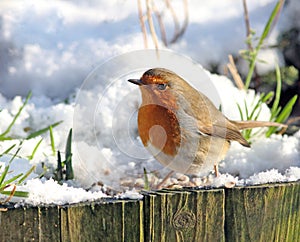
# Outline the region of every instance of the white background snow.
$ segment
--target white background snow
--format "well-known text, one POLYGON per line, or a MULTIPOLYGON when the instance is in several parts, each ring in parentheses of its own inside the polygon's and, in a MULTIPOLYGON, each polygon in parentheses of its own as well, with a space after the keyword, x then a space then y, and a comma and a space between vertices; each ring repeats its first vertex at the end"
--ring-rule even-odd
MULTIPOLYGON (((55 145, 58 150, 64 151, 68 131, 73 125, 73 119, 75 96, 83 82, 90 72, 100 64, 117 55, 145 48, 139 22, 136 1, 122 0, 100 1, 11 1, 5 0, 0 2, 0 109, 0 134, 4 131, 22 103, 22 99, 29 91, 33 91, 33 96, 12 129, 10 136, 26 137, 25 127, 29 127, 33 130, 37 130, 53 123, 63 120, 62 124, 54 128, 55 145)), ((133 176, 142 175, 142 166, 151 169, 161 169, 160 164, 151 158, 141 161, 125 155, 121 153, 110 133, 102 137, 106 146, 98 147, 89 145, 89 142, 82 142, 80 148, 86 152, 86 159, 83 164, 74 151, 74 164, 75 180, 62 186, 53 180, 37 179, 29 180, 21 189, 29 191, 31 196, 25 201, 32 204, 47 203, 72 203, 106 196, 100 191, 94 192, 82 190, 103 179, 110 186, 118 187, 120 177, 128 172, 133 176), (104 179, 103 173, 110 173, 104 179), (110 160, 110 164, 101 161, 110 160), (93 162, 98 157, 99 162, 93 162)), ((237 54, 239 50, 246 48, 242 1, 232 0, 221 1, 215 0, 205 1, 189 1, 189 24, 185 35, 175 44, 168 46, 172 50, 190 57, 205 67, 209 67, 211 63, 226 63, 228 54, 237 54)), ((273 136, 269 139, 259 139, 254 142, 252 148, 248 149, 234 143, 220 169, 222 175, 214 181, 214 186, 222 186, 228 181, 234 181, 239 185, 271 182, 294 181, 300 178, 300 132, 290 137, 273 136)), ((11 175, 26 171, 34 164, 38 169, 29 178, 36 178, 42 171, 42 161, 48 168, 45 177, 50 177, 56 166, 56 157, 52 155, 49 136, 47 133, 33 160, 29 161, 26 158, 41 137, 24 142, 18 158, 13 161, 11 167, 11 175)), ((224 106, 223 111, 230 118, 239 119, 238 110, 232 108, 236 102, 243 102, 245 97, 249 102, 255 98, 253 93, 246 94, 235 89, 226 77, 207 74, 214 84, 224 106)), ((259 36, 276 2, 272 0, 252 0, 248 2, 251 25, 259 36)), ((300 13, 300 4, 295 0, 291 0, 283 12, 276 27, 269 38, 269 43, 275 43, 279 32, 299 23, 296 12, 300 13)), ((110 125, 115 116, 110 102, 117 99, 123 87, 135 89, 126 83, 122 86, 114 85, 104 94, 111 98, 101 104, 101 118, 105 118, 110 125)), ((282 64, 282 56, 275 49, 263 51, 259 57, 267 62, 258 66, 261 72, 272 69, 276 63, 282 64)), ((107 86, 100 86, 98 90, 84 93, 87 104, 96 105, 100 95, 107 86)), ((167 16, 165 23, 170 37, 173 30, 171 18, 167 16)), ((1 153, 17 141, 0 142, 1 153)), ((268 119, 269 112, 265 107, 260 119, 268 119)), ((174 1, 174 7, 182 8, 182 1, 174 1)), ((9 155, 1 157, 2 165, 10 159, 9 155)), ((89 125, 90 120, 82 120, 83 125, 89 125)), ((137 109, 138 101, 131 105, 137 109)), ((139 92, 134 92, 138 100, 139 92)), ((150 47, 154 46, 149 38, 150 47)), ((134 196, 128 192, 129 197, 134 196)))

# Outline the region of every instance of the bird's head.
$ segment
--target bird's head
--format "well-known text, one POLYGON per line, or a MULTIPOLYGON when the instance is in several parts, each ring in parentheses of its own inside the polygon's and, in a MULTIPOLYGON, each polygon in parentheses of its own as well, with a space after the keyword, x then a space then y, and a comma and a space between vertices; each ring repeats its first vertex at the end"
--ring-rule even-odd
POLYGON ((178 96, 181 95, 186 96, 193 88, 184 80, 172 71, 162 68, 154 68, 148 70, 144 73, 140 79, 133 79, 127 80, 130 82, 139 86, 141 90, 142 94, 142 99, 144 104, 154 104, 163 106, 169 109, 173 110, 178 108, 178 96))

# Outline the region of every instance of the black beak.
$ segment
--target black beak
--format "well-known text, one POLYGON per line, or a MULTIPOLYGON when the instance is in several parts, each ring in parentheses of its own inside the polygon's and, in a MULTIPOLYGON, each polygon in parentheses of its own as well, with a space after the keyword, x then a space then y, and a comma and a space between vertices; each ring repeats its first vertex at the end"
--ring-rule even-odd
POLYGON ((129 79, 128 81, 132 83, 140 86, 143 85, 143 84, 140 79, 129 79))

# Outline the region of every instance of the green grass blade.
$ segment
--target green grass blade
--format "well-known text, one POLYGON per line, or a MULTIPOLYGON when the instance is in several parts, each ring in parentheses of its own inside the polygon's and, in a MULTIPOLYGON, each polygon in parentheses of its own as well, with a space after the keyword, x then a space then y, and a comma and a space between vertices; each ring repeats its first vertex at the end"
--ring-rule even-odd
POLYGON ((44 128, 32 133, 26 138, 27 140, 30 139, 34 138, 48 131, 50 128, 51 127, 53 128, 62 123, 64 121, 59 121, 44 128))
MULTIPOLYGON (((28 197, 29 193, 24 191, 15 191, 13 196, 16 197, 28 197)), ((0 192, 1 194, 9 196, 11 195, 11 192, 9 191, 3 191, 1 192, 0 192)))
POLYGON ((2 136, 2 138, 6 136, 8 134, 15 123, 17 119, 20 115, 22 111, 26 105, 29 99, 31 98, 32 94, 33 93, 29 92, 23 104, 19 109, 17 113, 14 117, 12 121, 7 128, 0 136, 0 139, 2 136))
POLYGON ((248 108, 247 105, 246 100, 244 100, 244 106, 246 114, 246 120, 250 119, 249 118, 248 108))
MULTIPOLYGON (((269 120, 271 121, 276 119, 276 116, 277 118, 280 113, 282 109, 280 106, 279 106, 274 114, 272 119, 269 120)), ((273 114, 273 113, 272 112, 272 114, 273 114)))
POLYGON ((293 107, 297 100, 298 96, 296 94, 286 105, 283 109, 282 112, 281 112, 276 120, 276 122, 282 123, 286 121, 287 117, 288 118, 292 111, 293 107))
POLYGON ((61 181, 63 178, 63 165, 62 163, 60 151, 57 151, 57 167, 55 177, 57 181, 61 181))
POLYGON ((72 129, 70 129, 69 132, 66 145, 65 155, 66 161, 67 159, 71 154, 72 156, 71 148, 72 148, 71 144, 72 146, 72 129))
POLYGON ((12 140, 15 138, 4 136, 0 136, 0 141, 12 140))
POLYGON ((36 152, 39 146, 43 140, 43 138, 41 138, 34 148, 32 154, 29 156, 28 157, 29 160, 32 160, 33 159, 36 152))
POLYGON ((1 183, 0 189, 4 189, 5 186, 15 181, 24 174, 22 173, 19 174, 9 179, 4 182, 3 183, 2 185, 1 183))
POLYGON ((257 120, 257 118, 259 114, 261 111, 262 100, 266 99, 265 98, 265 94, 263 93, 262 93, 259 98, 257 102, 256 101, 255 105, 250 114, 247 118, 247 120, 257 120), (254 118, 255 116, 256 113, 256 118, 254 118))
MULTIPOLYGON (((47 172, 47 168, 44 163, 43 161, 42 163, 42 167, 43 171, 38 175, 38 178, 42 179, 40 178, 44 177, 45 173, 47 172)), ((55 173, 54 174, 55 176, 55 173)))
POLYGON ((218 109, 221 113, 222 111, 222 104, 220 104, 218 109))
POLYGON ((257 55, 256 53, 255 58, 251 59, 250 64, 249 70, 246 78, 245 85, 245 90, 248 90, 250 85, 251 79, 252 78, 255 67, 256 60, 255 62, 255 60, 257 55))
POLYGON ((236 103, 238 108, 241 120, 244 120, 244 118, 242 110, 240 105, 238 104, 240 103, 236 103))
POLYGON ((144 189, 146 190, 150 190, 150 187, 148 177, 147 172, 145 168, 143 168, 144 174, 144 189))
POLYGON ((19 147, 15 153, 11 158, 8 163, 8 164, 5 168, 3 172, 0 176, 0 186, 2 186, 2 184, 8 172, 9 168, 9 167, 11 163, 17 155, 21 148, 19 147))
POLYGON ((5 178, 7 174, 9 169, 9 165, 7 165, 8 166, 5 166, 4 170, 1 174, 0 177, 0 187, 4 186, 2 185, 5 178))
POLYGON ((74 175, 72 165, 72 129, 70 129, 67 140, 65 155, 66 173, 66 178, 67 180, 74 179, 74 175))
POLYGON ((279 0, 275 6, 269 18, 267 23, 259 40, 258 47, 259 45, 259 49, 263 43, 263 42, 267 37, 268 36, 274 20, 278 15, 284 2, 285 1, 279 0))
MULTIPOLYGON (((21 149, 21 147, 19 147, 9 161, 9 164, 11 164, 11 163, 15 158, 21 149)), ((20 143, 21 146, 22 142, 22 140, 20 143)))
POLYGON ((277 64, 276 66, 276 78, 277 84, 276 89, 274 102, 271 109, 271 114, 272 114, 271 118, 276 117, 274 116, 278 108, 278 107, 280 100, 282 85, 281 75, 280 70, 277 64))
POLYGON ((255 114, 261 105, 261 101, 259 100, 258 100, 251 112, 250 115, 249 115, 247 120, 253 120, 253 118, 255 114))
POLYGON ((251 135, 251 131, 249 128, 248 130, 244 130, 244 131, 243 135, 246 140, 248 141, 250 139, 251 135))
POLYGON ((29 175, 35 170, 36 166, 32 166, 21 178, 21 180, 20 178, 17 184, 19 185, 23 183, 26 178, 28 178, 29 175))
POLYGON ((268 103, 272 100, 274 96, 274 92, 272 91, 271 90, 268 94, 264 95, 264 96, 261 101, 264 103, 268 103))
POLYGON ((11 146, 1 154, 0 155, 1 158, 2 156, 7 154, 17 145, 15 144, 11 146))
POLYGON ((246 90, 249 88, 250 84, 253 74, 255 67, 257 57, 258 53, 260 50, 265 39, 269 34, 270 30, 274 20, 278 15, 284 2, 285 1, 279 0, 275 6, 270 16, 261 36, 260 37, 259 41, 256 47, 253 51, 253 54, 251 59, 248 73, 246 79, 245 84, 245 88, 246 90))
POLYGON ((49 129, 50 137, 51 147, 53 156, 55 156, 56 152, 54 138, 52 125, 50 125, 49 129))
MULTIPOLYGON (((290 115, 292 111, 293 107, 297 100, 298 96, 296 95, 291 99, 289 101, 283 109, 282 111, 275 120, 276 122, 280 123, 284 123, 290 115)), ((276 127, 270 127, 266 134, 266 137, 270 137, 277 129, 276 127)))
MULTIPOLYGON (((241 119, 242 120, 247 120, 247 118, 244 118, 243 112, 241 106, 240 107, 239 103, 236 103, 238 108, 241 119)), ((243 130, 241 131, 244 137, 246 136, 246 130, 243 130)))
POLYGON ((258 111, 257 110, 256 114, 253 118, 253 120, 258 120, 258 118, 262 110, 261 106, 257 109, 258 111))

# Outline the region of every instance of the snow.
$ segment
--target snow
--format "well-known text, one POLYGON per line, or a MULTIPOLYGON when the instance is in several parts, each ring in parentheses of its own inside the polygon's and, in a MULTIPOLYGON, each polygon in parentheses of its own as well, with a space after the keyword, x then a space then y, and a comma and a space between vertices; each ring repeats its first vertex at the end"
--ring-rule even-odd
MULTIPOLYGON (((110 189, 121 198, 138 199, 142 197, 138 192, 145 184, 143 167, 152 174, 148 174, 149 182, 158 183, 169 170, 161 166, 143 147, 137 133, 136 121, 137 109, 140 102, 140 91, 133 85, 125 81, 130 78, 138 78, 146 69, 157 65, 174 70, 211 98, 216 106, 222 105, 222 110, 228 118, 239 120, 240 116, 236 103, 243 106, 245 101, 250 108, 259 97, 251 90, 246 93, 235 88, 231 81, 226 77, 211 74, 199 65, 195 61, 207 67, 212 63, 226 63, 228 54, 237 54, 239 50, 245 48, 245 31, 241 1, 194 1, 189 4, 189 25, 185 34, 177 43, 169 47, 170 51, 162 52, 158 61, 155 51, 147 51, 129 52, 144 49, 143 40, 139 25, 136 2, 116 0, 110 1, 26 1, 4 1, 0 3, 0 71, 1 75, 0 86, 0 133, 4 132, 22 104, 22 98, 31 90, 33 95, 17 120, 9 135, 13 137, 24 138, 28 136, 28 127, 31 133, 59 121, 64 121, 53 129, 56 149, 64 153, 68 131, 73 126, 73 164, 75 179, 71 182, 59 184, 52 179, 57 163, 56 157, 52 154, 49 132, 30 140, 24 140, 18 155, 11 164, 7 179, 17 174, 27 172, 33 165, 37 168, 28 178, 24 185, 18 186, 18 190, 29 191, 29 197, 25 199, 13 198, 16 202, 32 204, 57 204, 74 203, 106 197, 104 190, 110 189), (32 160, 28 159, 40 138, 44 138, 32 160), (36 178, 45 171, 44 178, 36 178), (97 187, 99 182, 105 186, 97 187), (46 165, 46 172, 42 164, 46 165)), ((292 182, 300 179, 300 130, 292 136, 273 135, 268 139, 262 138, 261 134, 252 140, 252 148, 248 149, 234 142, 225 159, 220 165, 221 175, 216 178, 211 174, 205 179, 194 178, 193 182, 199 186, 229 187, 233 184, 240 186, 276 182, 292 182)), ((248 1, 251 24, 259 36, 276 1, 272 0, 248 1)), ((284 10, 278 25, 272 32, 268 43, 275 43, 279 32, 299 23, 294 17, 300 8, 300 4, 293 0, 284 10)), ((267 62, 258 66, 258 72, 264 72, 273 68, 282 58, 276 49, 266 49, 258 56, 267 62)), ((0 142, 0 153, 17 144, 10 154, 0 157, 2 171, 16 150, 19 142, 15 140, 0 142)), ((192 179, 180 174, 176 174, 168 180, 169 184, 188 185, 192 179)), ((259 116, 259 120, 268 120, 271 112, 265 104, 259 116)), ((166 14, 166 26, 169 38, 173 30, 173 24, 170 16, 166 14)), ((181 7, 182 1, 174 1, 174 5, 181 7)))
POLYGON ((28 181, 27 181, 26 185, 22 186, 22 190, 29 192, 29 196, 26 200, 26 203, 33 204, 31 205, 49 204, 64 205, 68 200, 68 203, 76 203, 84 201, 91 201, 108 196, 100 191, 94 192, 87 191, 81 188, 70 186, 66 183, 60 184, 56 181, 52 179, 47 180, 43 179, 33 179, 28 181))
MULTIPOLYGON (((54 1, 50 3, 45 1, 6 1, 1 1, 0 16, 1 14, 0 30, 1 56, 2 60, 0 89, 8 97, 13 97, 17 94, 26 95, 30 89, 36 95, 45 95, 56 98, 66 98, 82 81, 94 67, 111 57, 130 51, 144 48, 143 39, 138 18, 136 2, 119 0, 105 1, 54 1)), ((239 50, 245 48, 245 26, 244 28, 242 2, 229 0, 225 1, 212 0, 204 2, 195 1, 189 5, 189 25, 183 38, 170 48, 189 56, 206 67, 213 63, 226 63, 228 54, 237 54, 239 50)), ((248 1, 252 29, 256 29, 258 37, 276 1, 272 0, 254 1, 248 1)), ((170 14, 166 14, 166 28, 169 40, 173 33, 173 23, 170 14)), ((272 54, 267 55, 271 58, 262 58, 268 63, 274 63, 272 54)), ((182 9, 182 1, 175 1, 175 5, 182 9)), ((179 22, 183 22, 183 17, 178 13, 179 22)), ((149 48, 154 47, 149 37, 149 48)), ((275 50, 270 50, 274 55, 278 55, 275 50)), ((278 35, 275 29, 273 35, 278 35)))

